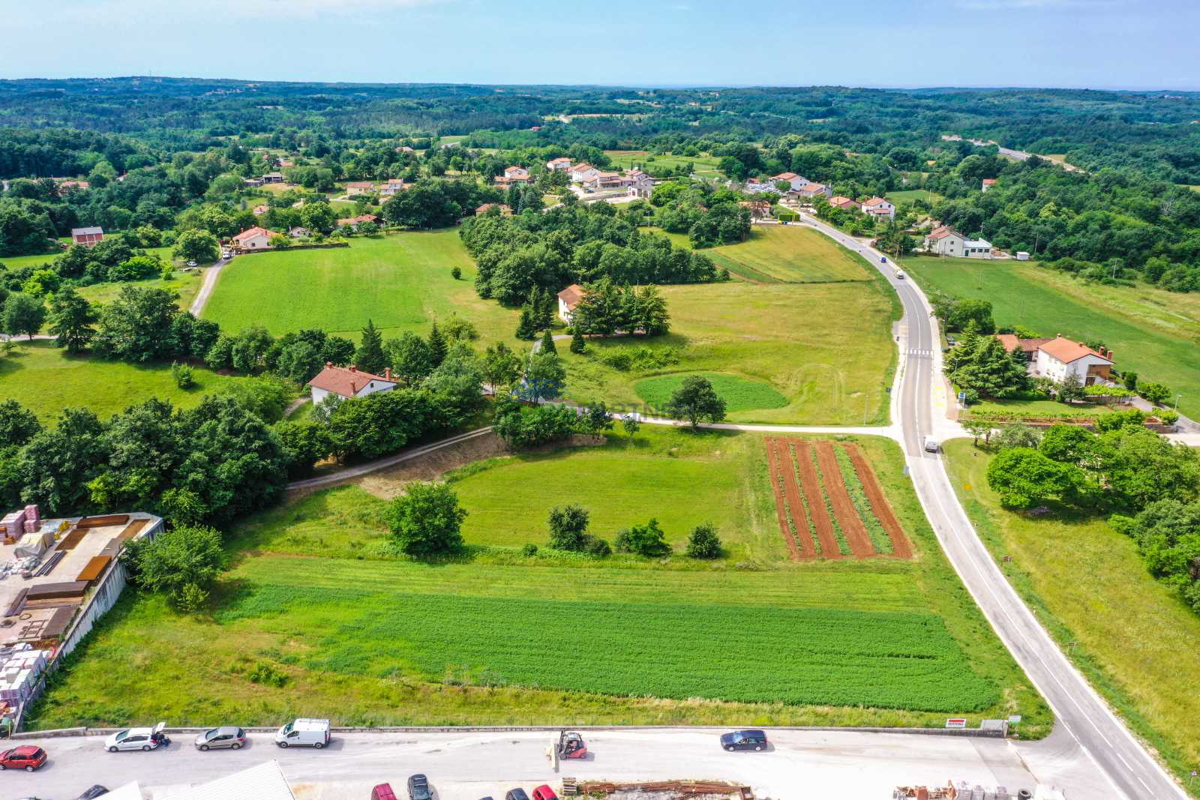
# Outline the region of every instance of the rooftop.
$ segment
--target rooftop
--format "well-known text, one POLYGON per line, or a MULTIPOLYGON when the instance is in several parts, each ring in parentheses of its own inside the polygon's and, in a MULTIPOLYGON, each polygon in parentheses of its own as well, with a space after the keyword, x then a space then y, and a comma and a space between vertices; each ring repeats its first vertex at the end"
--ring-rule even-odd
POLYGON ((583 287, 578 284, 572 284, 556 295, 566 304, 568 308, 573 309, 583 297, 585 293, 583 287))
POLYGON ((346 397, 354 397, 365 386, 372 381, 378 381, 388 383, 394 386, 397 382, 388 375, 381 376, 359 370, 354 366, 344 367, 334 366, 331 362, 327 362, 324 369, 309 381, 307 385, 346 397))

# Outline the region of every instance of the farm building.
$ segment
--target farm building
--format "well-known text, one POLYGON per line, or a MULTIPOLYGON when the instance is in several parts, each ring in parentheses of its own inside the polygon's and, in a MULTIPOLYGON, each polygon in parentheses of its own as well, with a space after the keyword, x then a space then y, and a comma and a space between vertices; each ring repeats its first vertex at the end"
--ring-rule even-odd
POLYGON ((284 180, 284 176, 278 172, 272 172, 263 175, 262 179, 264 183, 282 183, 284 180))
POLYGON ((90 247, 102 241, 104 237, 103 228, 98 227, 93 227, 75 228, 71 230, 72 243, 90 247))
POLYGON ((964 244, 963 255, 968 258, 992 259, 993 255, 993 247, 991 243, 983 239, 976 239, 972 240, 966 240, 964 244))
POLYGON ((273 247, 269 241, 277 234, 269 230, 256 226, 240 233, 231 239, 234 248, 241 251, 249 251, 270 249, 273 247))
POLYGON ((324 369, 308 382, 314 404, 320 403, 328 394, 334 394, 344 398, 361 397, 378 392, 390 391, 396 388, 398 384, 392 377, 390 368, 386 369, 383 376, 376 375, 358 370, 356 366, 338 367, 327 361, 324 369))
POLYGON ((570 324, 571 318, 574 310, 582 299, 585 293, 583 287, 578 284, 572 284, 557 294, 558 300, 558 315, 565 323, 570 324))

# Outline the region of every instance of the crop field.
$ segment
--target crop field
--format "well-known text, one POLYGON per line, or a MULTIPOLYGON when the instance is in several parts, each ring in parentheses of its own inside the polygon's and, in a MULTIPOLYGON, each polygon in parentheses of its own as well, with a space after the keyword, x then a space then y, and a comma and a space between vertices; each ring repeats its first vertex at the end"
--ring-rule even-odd
MULTIPOLYGON (((731 413, 755 409, 781 408, 788 404, 788 399, 769 385, 726 374, 708 372, 698 374, 710 381, 716 391, 726 402, 726 410, 731 413)), ((668 404, 673 393, 681 387, 688 373, 675 373, 641 380, 635 384, 636 393, 649 407, 663 409, 668 404)))
MULTIPOLYGON (((385 502, 352 485, 314 493, 243 522, 228 537, 236 557, 200 615, 176 614, 159 597, 128 592, 55 681, 31 719, 34 728, 169 719, 176 724, 198 724, 225 717, 252 725, 300 714, 328 717, 338 724, 745 724, 921 725, 941 727, 947 715, 964 715, 973 721, 1022 713, 1027 736, 1048 732, 1050 714, 998 642, 945 562, 903 472, 903 455, 893 442, 875 437, 854 438, 917 550, 916 559, 788 561, 783 546, 748 568, 730 556, 709 564, 675 556, 667 564, 625 555, 598 560, 582 556, 522 555, 518 546, 475 545, 461 558, 429 565, 395 557, 387 547, 385 502)), ((753 434, 701 435, 663 429, 663 454, 675 448, 681 461, 733 452, 758 459, 751 472, 767 484, 762 437, 753 434)), ((587 484, 575 468, 599 451, 576 447, 553 462, 559 486, 587 484)), ((467 480, 485 479, 526 463, 491 464, 467 480)), ((512 481, 528 498, 539 492, 529 481, 512 481)), ((678 512, 659 515, 666 528, 678 527, 678 512)), ((466 480, 452 484, 470 507, 466 480)), ((770 492, 766 490, 763 516, 772 524, 770 492)), ((616 491, 604 501, 611 507, 623 502, 616 491)))
POLYGON ((408 330, 425 335, 434 320, 444 320, 455 314, 475 324, 483 341, 512 340, 518 313, 501 308, 496 302, 479 299, 473 286, 476 268, 454 230, 354 238, 349 248, 302 250, 241 256, 223 271, 202 316, 219 322, 224 330, 237 331, 252 325, 263 325, 274 335, 311 327, 356 338, 369 319, 390 338, 408 330), (457 265, 462 271, 462 278, 454 281, 450 270, 457 265))
POLYGON ((1200 618, 1177 597, 1176 593, 1149 574, 1132 538, 1118 533, 1099 515, 1084 517, 1055 506, 1050 513, 1036 517, 1004 510, 986 482, 986 471, 991 455, 972 446, 970 438, 946 442, 945 451, 951 480, 967 512, 1002 571, 1075 664, 1104 697, 1157 752, 1183 781, 1200 765, 1200 650, 1194 645, 1200 638, 1200 618))
MULTIPOLYGON (((875 424, 885 422, 888 414, 885 386, 890 386, 895 350, 890 333, 892 321, 898 314, 895 297, 879 280, 848 283, 754 285, 746 282, 662 287, 671 315, 671 334, 653 339, 590 341, 586 355, 571 354, 565 347, 558 348, 568 370, 566 397, 581 402, 603 400, 611 406, 639 409, 644 400, 637 387, 642 380, 678 373, 712 372, 732 376, 770 388, 787 399, 786 406, 767 405, 728 412, 730 422, 833 424, 875 424), (621 370, 609 366, 604 359, 617 351, 644 347, 657 354, 675 354, 678 361, 667 366, 621 370)), ((731 396, 746 397, 749 388, 738 384, 731 396)), ((765 398, 765 390, 755 390, 756 404, 765 398)))
POLYGON ((909 558, 912 552, 903 530, 881 489, 872 469, 856 445, 819 441, 812 443, 803 439, 767 438, 765 442, 780 531, 793 561, 817 558, 835 559, 850 556, 861 559, 881 555, 909 558))
MULTIPOLYGON (((871 280, 872 276, 863 260, 821 234, 799 225, 761 225, 752 227, 750 237, 744 242, 699 250, 721 267, 728 269, 732 275, 755 283, 810 283, 871 280)), ((680 247, 691 247, 687 236, 681 234, 667 234, 680 247)), ((655 228, 654 233, 663 233, 655 228)))
POLYGON ((178 407, 188 407, 199 403, 203 396, 238 378, 219 375, 201 367, 194 368, 195 387, 188 390, 178 389, 171 375, 169 365, 137 365, 67 354, 48 340, 18 341, 11 355, 0 359, 0 399, 14 398, 38 415, 44 424, 53 420, 66 407, 88 407, 102 419, 152 397, 168 400, 178 407))
POLYGON ((990 300, 996 325, 1024 325, 1047 337, 1058 334, 1081 341, 1099 340, 1116 352, 1117 369, 1137 371, 1142 382, 1160 381, 1181 395, 1179 410, 1191 416, 1200 415, 1200 332, 1200 299, 1144 287, 1138 288, 1091 286, 1027 262, 982 262, 974 260, 918 257, 905 259, 903 266, 926 290, 940 290, 959 297, 990 300))

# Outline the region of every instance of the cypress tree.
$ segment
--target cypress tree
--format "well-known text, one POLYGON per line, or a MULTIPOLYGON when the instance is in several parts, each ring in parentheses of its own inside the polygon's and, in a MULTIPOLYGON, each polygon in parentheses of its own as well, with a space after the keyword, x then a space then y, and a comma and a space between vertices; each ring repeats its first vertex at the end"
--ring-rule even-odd
POLYGON ((541 340, 541 344, 540 351, 543 353, 550 353, 557 354, 556 346, 550 330, 546 329, 543 333, 541 340))
POLYGON ((580 327, 575 327, 573 331, 570 347, 570 352, 577 354, 583 354, 586 350, 586 344, 581 331, 580 327))
POLYGON ((516 333, 517 338, 524 340, 532 340, 537 336, 532 313, 528 304, 522 307, 516 333))
POLYGON ((435 368, 441 365, 445 358, 447 353, 447 344, 435 321, 432 325, 428 340, 432 364, 435 368))
POLYGON ((369 320, 367 326, 362 329, 362 337, 360 345, 355 354, 355 363, 358 368, 369 373, 381 374, 388 364, 382 345, 382 339, 381 335, 374 325, 372 320, 369 320))

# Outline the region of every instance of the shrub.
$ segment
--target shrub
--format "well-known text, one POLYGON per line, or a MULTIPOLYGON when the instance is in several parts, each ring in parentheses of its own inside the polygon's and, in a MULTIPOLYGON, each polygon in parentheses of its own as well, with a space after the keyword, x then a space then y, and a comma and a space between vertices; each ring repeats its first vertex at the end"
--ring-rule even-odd
POLYGON ((189 365, 176 362, 171 366, 171 375, 178 388, 185 390, 191 389, 195 384, 194 376, 192 368, 189 365))
POLYGON ((1145 399, 1151 403, 1156 405, 1160 405, 1168 400, 1171 394, 1171 390, 1162 383, 1152 382, 1148 382, 1137 387, 1136 391, 1145 399))
POLYGON ((527 543, 521 548, 522 555, 529 557, 535 556, 538 551, 538 546, 533 543, 527 543))
POLYGON ((585 552, 589 555, 602 558, 607 557, 612 554, 612 548, 606 540, 596 537, 589 536, 585 552))
POLYGON ((266 685, 281 688, 286 685, 289 679, 287 674, 279 670, 269 663, 260 661, 256 663, 249 675, 251 683, 266 685))
POLYGON ((565 506, 555 506, 549 514, 548 523, 550 531, 550 548, 576 552, 582 552, 587 546, 587 530, 589 523, 589 511, 576 504, 569 504, 565 506))
POLYGON ((1165 425, 1173 425, 1177 423, 1180 416, 1178 412, 1172 409, 1163 409, 1156 412, 1155 416, 1165 425))
POLYGON ((449 486, 443 483, 415 482, 408 486, 405 494, 393 500, 389 509, 390 526, 394 540, 406 554, 417 557, 426 557, 454 552, 462 547, 461 524, 467 515, 466 510, 459 507, 457 496, 449 486))
POLYGON ((696 527, 689 536, 686 553, 690 557, 698 559, 714 559, 720 557, 722 550, 721 543, 714 525, 710 523, 705 523, 696 527))
POLYGON ((451 269, 451 275, 454 280, 460 280, 462 275, 462 271, 460 267, 456 266, 451 269))
POLYGON ((206 587, 212 584, 223 567, 224 558, 220 533, 210 527, 179 526, 158 534, 153 540, 139 546, 136 551, 136 570, 138 583, 149 591, 166 593, 177 608, 183 611, 193 611, 201 605, 207 596, 206 587))
POLYGON ((656 519, 652 518, 646 525, 635 525, 619 532, 615 542, 615 549, 619 552, 626 552, 648 557, 658 557, 668 555, 671 550, 656 519))

